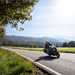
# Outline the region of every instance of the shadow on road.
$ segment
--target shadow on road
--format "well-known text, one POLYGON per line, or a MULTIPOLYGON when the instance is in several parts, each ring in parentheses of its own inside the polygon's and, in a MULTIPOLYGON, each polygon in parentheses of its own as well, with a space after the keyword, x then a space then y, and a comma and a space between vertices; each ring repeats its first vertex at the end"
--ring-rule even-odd
POLYGON ((53 60, 58 58, 54 57, 46 56, 43 56, 39 57, 39 58, 34 61, 36 62, 42 60, 53 60))

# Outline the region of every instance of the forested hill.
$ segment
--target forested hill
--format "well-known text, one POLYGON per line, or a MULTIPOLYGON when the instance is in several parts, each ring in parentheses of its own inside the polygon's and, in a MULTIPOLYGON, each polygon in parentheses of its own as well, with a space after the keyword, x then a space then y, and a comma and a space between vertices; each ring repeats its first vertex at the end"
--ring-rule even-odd
POLYGON ((48 41, 53 44, 57 46, 61 46, 63 42, 68 41, 64 39, 59 38, 61 39, 47 37, 35 38, 37 37, 29 37, 15 36, 5 36, 4 39, 4 44, 10 44, 23 45, 38 45, 36 46, 40 45, 38 46, 44 46, 44 44, 47 40, 48 41))

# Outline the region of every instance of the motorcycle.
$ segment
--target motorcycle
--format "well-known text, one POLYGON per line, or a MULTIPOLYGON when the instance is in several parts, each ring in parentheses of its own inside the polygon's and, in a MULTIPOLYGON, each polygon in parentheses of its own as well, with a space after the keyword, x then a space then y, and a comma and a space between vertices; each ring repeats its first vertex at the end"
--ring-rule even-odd
POLYGON ((58 52, 56 47, 49 47, 48 49, 44 49, 44 52, 50 56, 50 57, 55 56, 53 57, 59 58, 60 56, 59 52, 58 52))

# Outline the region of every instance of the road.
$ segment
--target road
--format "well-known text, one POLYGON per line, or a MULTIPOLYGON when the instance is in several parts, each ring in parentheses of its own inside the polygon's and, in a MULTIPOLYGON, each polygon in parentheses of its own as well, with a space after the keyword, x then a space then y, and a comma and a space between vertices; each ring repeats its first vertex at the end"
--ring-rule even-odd
POLYGON ((46 54, 42 52, 38 51, 28 51, 21 49, 22 50, 10 48, 4 48, 12 51, 16 51, 14 52, 18 53, 16 52, 21 53, 19 54, 27 57, 31 59, 35 62, 39 62, 40 64, 44 65, 49 68, 50 68, 59 73, 62 75, 75 75, 75 54, 67 53, 60 53, 60 58, 59 59, 53 58, 51 58, 46 54))

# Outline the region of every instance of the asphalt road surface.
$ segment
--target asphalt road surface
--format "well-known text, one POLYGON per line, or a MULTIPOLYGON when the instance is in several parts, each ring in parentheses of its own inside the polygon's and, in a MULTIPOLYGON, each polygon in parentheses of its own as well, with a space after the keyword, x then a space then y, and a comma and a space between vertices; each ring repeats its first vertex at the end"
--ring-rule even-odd
POLYGON ((10 48, 5 48, 19 53, 20 53, 20 54, 30 58, 33 60, 35 61, 33 62, 38 62, 42 64, 43 65, 47 66, 47 67, 52 69, 57 72, 62 74, 63 75, 75 75, 75 54, 67 53, 62 53, 61 52, 60 57, 61 58, 57 59, 53 57, 51 59, 48 55, 43 52, 37 51, 28 51, 24 50, 20 49, 22 50, 10 48))

